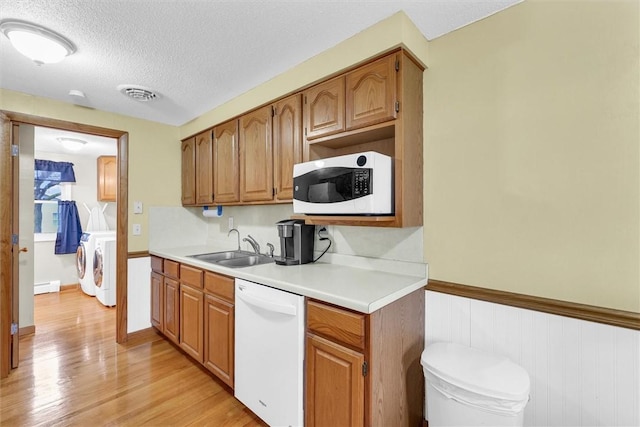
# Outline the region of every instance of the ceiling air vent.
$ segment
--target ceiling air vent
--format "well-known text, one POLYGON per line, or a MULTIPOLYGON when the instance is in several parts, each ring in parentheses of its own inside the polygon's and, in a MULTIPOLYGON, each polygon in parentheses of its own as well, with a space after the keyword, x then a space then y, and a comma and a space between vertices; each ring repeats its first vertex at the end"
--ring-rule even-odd
POLYGON ((151 89, 142 86, 134 85, 124 84, 117 87, 120 92, 129 97, 137 101, 143 102, 147 102, 159 98, 159 95, 151 89))

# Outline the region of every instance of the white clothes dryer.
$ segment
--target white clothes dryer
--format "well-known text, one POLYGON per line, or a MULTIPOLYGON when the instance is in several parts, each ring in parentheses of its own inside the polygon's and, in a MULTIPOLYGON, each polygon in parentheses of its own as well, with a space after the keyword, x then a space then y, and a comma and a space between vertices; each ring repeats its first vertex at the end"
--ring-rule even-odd
POLYGON ((107 237, 97 239, 93 262, 93 273, 96 290, 96 297, 100 303, 106 306, 111 307, 116 305, 116 239, 107 237))
POLYGON ((95 296, 96 292, 93 271, 93 260, 97 238, 111 237, 115 238, 117 232, 113 231, 95 231, 82 234, 76 254, 76 264, 79 282, 82 290, 84 293, 90 296, 95 296))

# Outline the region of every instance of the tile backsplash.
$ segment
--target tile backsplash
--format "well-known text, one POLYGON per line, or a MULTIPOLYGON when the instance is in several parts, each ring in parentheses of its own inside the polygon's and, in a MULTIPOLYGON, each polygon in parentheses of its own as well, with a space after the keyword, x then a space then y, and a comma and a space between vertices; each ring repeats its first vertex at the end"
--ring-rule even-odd
MULTIPOLYGON (((279 240, 275 223, 281 220, 290 218, 293 213, 291 204, 280 205, 240 206, 223 207, 222 217, 203 217, 201 208, 161 207, 150 207, 149 212, 149 249, 196 245, 207 245, 217 249, 235 249, 237 245, 237 237, 235 233, 229 236, 229 217, 233 218, 234 227, 239 230, 242 239, 249 234, 259 242, 262 252, 266 251, 268 241, 275 246, 275 254, 279 253, 279 240)), ((327 230, 333 242, 329 252, 335 254, 423 263, 423 227, 401 228, 360 227, 342 226, 328 226, 327 230)), ((321 252, 326 246, 326 242, 316 240, 315 249, 321 252)), ((245 242, 241 242, 242 249, 250 250, 250 246, 245 242)))

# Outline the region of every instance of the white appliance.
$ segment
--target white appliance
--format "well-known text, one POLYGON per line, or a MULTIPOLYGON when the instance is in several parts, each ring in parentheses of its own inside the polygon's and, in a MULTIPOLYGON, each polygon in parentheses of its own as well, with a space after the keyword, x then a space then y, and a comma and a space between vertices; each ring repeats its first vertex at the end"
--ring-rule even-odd
POLYGON ((374 215, 388 215, 394 213, 394 194, 393 163, 391 157, 371 151, 311 161, 294 165, 293 175, 294 185, 293 207, 294 213, 311 214, 374 215))
POLYGON ((115 238, 117 232, 113 231, 95 231, 82 234, 76 254, 76 264, 79 281, 82 291, 89 296, 96 296, 96 291, 93 270, 93 260, 97 238, 111 237, 115 238))
POLYGON ((105 237, 107 238, 99 238, 96 243, 93 261, 93 272, 96 291, 96 297, 103 305, 111 307, 116 305, 116 238, 105 237))
POLYGON ((304 322, 304 297, 240 279, 235 279, 235 397, 271 426, 302 426, 304 422, 303 401, 304 322))

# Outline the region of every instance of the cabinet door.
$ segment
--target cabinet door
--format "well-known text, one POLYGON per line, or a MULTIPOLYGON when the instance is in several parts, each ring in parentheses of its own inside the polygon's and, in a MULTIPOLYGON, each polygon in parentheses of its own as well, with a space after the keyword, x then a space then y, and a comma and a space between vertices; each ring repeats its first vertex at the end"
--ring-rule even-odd
POLYGON ((112 202, 116 202, 117 174, 117 161, 116 156, 101 156, 97 158, 98 180, 98 201, 112 202))
POLYGON ((175 280, 164 277, 164 325, 163 329, 164 335, 177 344, 179 344, 179 320, 180 306, 179 283, 175 280))
POLYGON ((241 201, 268 201, 273 199, 273 165, 272 142, 272 106, 267 106, 240 117, 240 154, 241 164, 240 173, 241 201))
POLYGON ((233 120, 215 127, 214 132, 214 202, 219 203, 237 202, 240 200, 239 193, 239 162, 238 157, 239 153, 237 120, 233 120))
POLYGON ((362 372, 364 360, 363 354, 352 350, 312 334, 307 334, 306 347, 306 394, 305 427, 364 426, 364 377, 362 372))
POLYGON ((278 201, 293 200, 293 164, 302 162, 302 149, 301 104, 302 94, 297 94, 277 102, 274 106, 274 121, 273 125, 274 157, 275 197, 278 201))
POLYGON ((195 137, 195 147, 196 169, 195 177, 196 199, 196 204, 203 205, 212 204, 214 196, 213 185, 213 144, 211 131, 207 131, 200 134, 195 137))
POLYGON ((151 324, 161 331, 163 330, 164 296, 163 275, 152 271, 151 276, 151 324))
POLYGON ((311 139, 336 133, 341 132, 345 130, 345 79, 343 75, 339 77, 319 84, 308 89, 303 93, 304 97, 304 111, 306 138, 311 139))
POLYGON ((352 71, 346 75, 346 129, 350 130, 394 119, 396 118, 396 55, 391 55, 352 71))
POLYGON ((203 330, 203 322, 204 318, 203 313, 204 309, 203 302, 203 291, 188 286, 182 285, 180 288, 180 347, 197 361, 203 363, 203 341, 204 337, 203 330))
POLYGON ((182 141, 181 148, 181 154, 182 158, 181 162, 182 202, 183 205, 194 205, 196 202, 195 186, 196 168, 195 145, 195 137, 182 141))
POLYGON ((211 295, 205 293, 205 310, 204 319, 205 323, 204 364, 207 368, 224 382, 232 388, 234 387, 234 305, 211 295))

